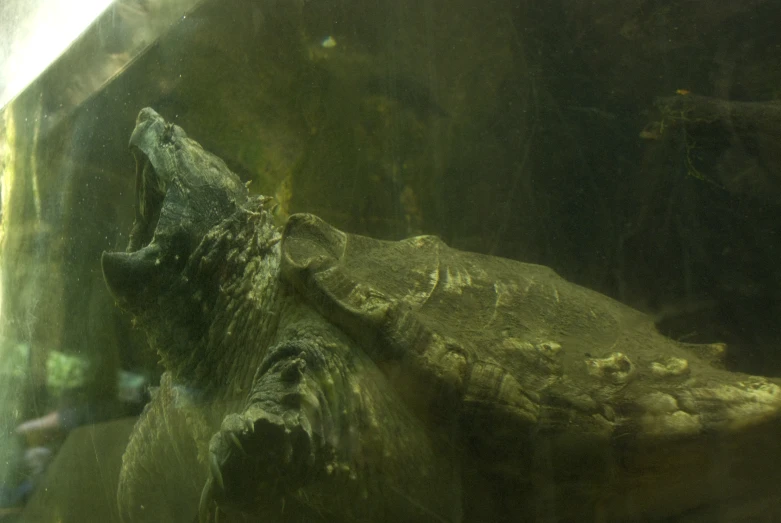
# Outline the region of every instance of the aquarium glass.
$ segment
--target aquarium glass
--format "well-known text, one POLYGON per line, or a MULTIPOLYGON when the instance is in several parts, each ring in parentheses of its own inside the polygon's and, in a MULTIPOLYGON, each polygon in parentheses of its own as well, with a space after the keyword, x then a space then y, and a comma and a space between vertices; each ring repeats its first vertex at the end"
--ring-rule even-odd
POLYGON ((0 522, 11 522, 564 522, 768 522, 781 520, 781 45, 781 3, 773 0, 565 0, 284 0, 117 0, 112 3, 5 2, 0 11, 0 522))

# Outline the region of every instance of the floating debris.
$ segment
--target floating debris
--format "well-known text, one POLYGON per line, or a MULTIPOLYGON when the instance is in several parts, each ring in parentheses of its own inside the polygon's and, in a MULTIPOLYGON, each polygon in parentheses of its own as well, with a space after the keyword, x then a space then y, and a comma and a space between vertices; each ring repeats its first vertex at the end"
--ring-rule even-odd
POLYGON ((324 39, 321 43, 322 48, 332 48, 336 46, 337 44, 336 40, 330 35, 324 39))

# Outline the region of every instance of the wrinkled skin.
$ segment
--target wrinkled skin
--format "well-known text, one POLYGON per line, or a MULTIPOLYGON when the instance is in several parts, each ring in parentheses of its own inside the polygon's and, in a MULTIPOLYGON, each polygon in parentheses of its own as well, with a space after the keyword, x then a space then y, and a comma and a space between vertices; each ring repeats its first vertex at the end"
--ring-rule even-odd
POLYGON ((253 198, 224 164, 150 109, 143 109, 130 142, 137 161, 136 220, 127 253, 103 253, 104 279, 119 305, 136 317, 167 370, 152 401, 139 421, 124 456, 118 498, 125 521, 312 521, 639 521, 686 515, 686 521, 709 521, 717 514, 752 509, 754 502, 774 495, 780 477, 772 463, 779 457, 781 390, 773 380, 730 373, 720 368, 723 345, 686 345, 659 336, 649 318, 608 298, 567 282, 545 267, 452 250, 432 236, 390 243, 343 233, 309 214, 293 215, 281 229, 275 225, 268 198, 253 198))

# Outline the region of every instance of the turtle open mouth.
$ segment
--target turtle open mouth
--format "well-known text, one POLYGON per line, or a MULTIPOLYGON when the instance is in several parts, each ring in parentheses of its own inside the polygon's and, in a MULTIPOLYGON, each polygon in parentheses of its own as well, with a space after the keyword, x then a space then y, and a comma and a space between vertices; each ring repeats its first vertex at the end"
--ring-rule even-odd
POLYGON ((147 155, 138 148, 133 146, 132 151, 136 161, 136 187, 135 220, 131 233, 127 252, 134 252, 151 243, 157 227, 167 188, 167 183, 156 171, 147 155))
POLYGON ((163 177, 155 170, 149 157, 137 147, 131 147, 136 163, 135 219, 130 235, 128 247, 125 252, 102 253, 102 266, 104 277, 113 295, 127 308, 140 303, 140 298, 150 285, 154 286, 159 276, 159 267, 163 253, 161 247, 153 242, 160 218, 167 189, 167 184, 163 177))

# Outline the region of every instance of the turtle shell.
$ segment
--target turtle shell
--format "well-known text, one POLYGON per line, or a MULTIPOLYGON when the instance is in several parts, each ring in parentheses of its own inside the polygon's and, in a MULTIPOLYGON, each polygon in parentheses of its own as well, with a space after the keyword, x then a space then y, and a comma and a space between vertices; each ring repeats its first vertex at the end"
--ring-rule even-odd
MULTIPOLYGON (((471 470, 479 470, 479 480, 464 479, 476 489, 473 499, 492 498, 503 514, 526 514, 534 506, 539 521, 581 520, 584 513, 602 514, 604 521, 634 521, 664 517, 727 503, 725 499, 757 497, 757 485, 777 485, 781 477, 766 455, 780 456, 777 435, 781 427, 781 388, 774 380, 725 371, 722 364, 724 344, 685 344, 660 335, 649 316, 598 293, 564 280, 550 268, 452 249, 433 236, 420 236, 401 241, 382 241, 342 232, 310 214, 291 215, 282 238, 282 276, 331 322, 353 337, 389 378, 407 404, 436 430, 450 436, 471 470), (706 479, 720 477, 718 485, 706 479)), ((707 512, 697 521, 708 521, 713 513, 707 512)))
MULTIPOLYGON (((401 241, 385 241, 344 233, 311 214, 291 215, 282 238, 282 274, 328 318, 358 341, 418 411, 438 421, 452 421, 484 450, 500 447, 505 458, 508 444, 517 448, 520 436, 540 429, 540 424, 555 425, 558 411, 579 410, 590 414, 579 420, 579 435, 596 434, 610 436, 609 403, 645 373, 653 377, 655 368, 669 369, 669 377, 688 377, 691 348, 659 335, 649 317, 608 297, 564 280, 548 267, 451 249, 435 236, 420 236, 401 241), (595 422, 592 413, 602 414, 595 422)), ((693 346, 703 354, 723 350, 717 346, 693 346)))

